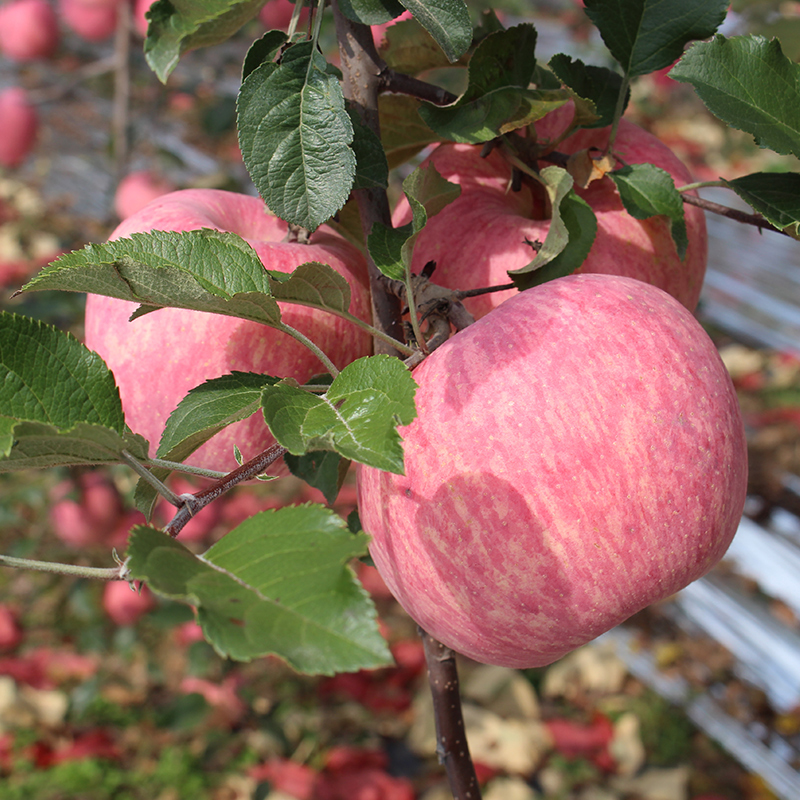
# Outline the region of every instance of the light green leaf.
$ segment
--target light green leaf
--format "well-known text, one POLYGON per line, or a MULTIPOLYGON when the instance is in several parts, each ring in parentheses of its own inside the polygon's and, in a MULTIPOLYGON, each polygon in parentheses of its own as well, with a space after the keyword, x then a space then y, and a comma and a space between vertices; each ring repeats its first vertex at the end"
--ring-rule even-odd
POLYGON ((324 396, 316 396, 287 384, 265 387, 262 400, 265 419, 276 440, 292 454, 299 455, 316 450, 330 450, 355 461, 400 474, 403 470, 403 454, 397 426, 409 424, 415 418, 414 397, 416 385, 409 371, 398 359, 382 355, 359 359, 344 368, 324 396))
POLYGON ((429 70, 450 67, 450 62, 432 36, 415 19, 404 19, 396 22, 386 29, 384 35, 385 44, 381 41, 380 54, 389 68, 402 73, 414 76, 429 70))
POLYGON ((409 96, 397 94, 384 94, 379 97, 379 112, 382 143, 390 169, 394 169, 412 158, 428 145, 439 141, 437 136, 419 115, 420 101, 409 96))
POLYGON ((770 148, 781 154, 791 154, 800 157, 800 67, 785 57, 777 40, 768 41, 760 36, 725 37, 718 35, 710 42, 701 42, 692 46, 668 75, 675 80, 691 84, 711 112, 730 126, 751 134, 759 146, 770 148))
POLYGON ((248 75, 241 88, 237 106, 239 139, 244 161, 256 187, 273 213, 285 220, 313 231, 342 208, 348 197, 356 174, 356 158, 352 147, 354 130, 346 109, 340 81, 328 71, 328 64, 310 40, 294 44, 285 51, 279 66, 269 63, 263 64, 248 75))
POLYGON ((669 221, 671 234, 680 258, 684 259, 688 245, 688 236, 685 223, 683 202, 672 177, 668 172, 651 164, 633 164, 608 173, 616 185, 623 203, 628 213, 637 219, 644 219, 658 215, 665 215, 669 221))
POLYGON ((187 51, 216 44, 226 40, 247 22, 255 16, 264 4, 264 0, 159 0, 150 7, 148 33, 144 48, 146 60, 161 81, 165 83, 181 57, 187 51))
POLYGON ((629 77, 645 74, 667 67, 681 55, 687 42, 697 39, 705 39, 713 35, 725 18, 729 2, 724 0, 585 0, 586 13, 599 30, 605 44, 629 77))
POLYGON ((132 578, 144 581, 157 594, 193 605, 204 634, 221 656, 245 661, 272 654, 281 658, 297 670, 308 674, 330 674, 384 666, 392 659, 378 630, 374 606, 349 567, 349 562, 366 552, 367 536, 353 536, 334 512, 319 506, 302 506, 262 512, 246 520, 200 557, 155 528, 137 526, 131 536, 127 554, 132 578))

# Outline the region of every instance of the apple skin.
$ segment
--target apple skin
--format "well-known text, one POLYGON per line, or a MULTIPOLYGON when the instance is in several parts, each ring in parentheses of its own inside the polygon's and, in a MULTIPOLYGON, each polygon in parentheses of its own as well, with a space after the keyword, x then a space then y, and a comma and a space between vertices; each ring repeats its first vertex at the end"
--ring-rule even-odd
MULTIPOLYGON (((234 371, 252 371, 304 381, 325 369, 310 351, 283 332, 257 323, 223 315, 171 308, 160 309, 128 323, 136 304, 97 295, 88 295, 85 314, 85 344, 100 354, 116 376, 128 425, 150 441, 153 456, 168 417, 189 390, 208 379, 234 371)), ((111 240, 153 230, 182 231, 204 228, 232 231, 250 242, 267 268, 287 273, 306 261, 324 261, 347 279, 351 289, 351 312, 363 320, 371 317, 366 263, 359 251, 336 235, 321 228, 312 236, 310 245, 281 242, 287 231, 286 223, 270 214, 260 199, 223 190, 189 189, 162 195, 115 228, 111 240)), ((371 352, 371 338, 365 331, 333 315, 299 305, 281 304, 283 321, 311 338, 339 368, 371 352)), ((188 463, 212 469, 229 470, 238 466, 232 451, 236 442, 247 460, 274 443, 260 413, 227 428, 193 453, 188 463)))
POLYGON ((36 141, 39 123, 36 109, 30 102, 27 92, 20 87, 10 87, 0 92, 0 118, 3 122, 3 134, 0 138, 0 165, 10 168, 15 167, 22 163, 33 147, 36 141))
POLYGON ((113 623, 119 626, 132 626, 145 614, 156 607, 156 600, 146 586, 137 584, 136 590, 132 589, 130 584, 124 581, 110 581, 105 586, 102 600, 103 608, 113 623))
MULTIPOLYGON (((531 188, 524 185, 518 193, 508 190, 512 170, 496 150, 485 159, 480 157, 481 146, 448 143, 438 146, 424 163, 432 162, 445 179, 462 185, 462 195, 429 220, 414 248, 412 271, 418 274, 429 260, 438 264, 431 280, 448 288, 464 290, 509 283, 508 271, 526 266, 536 255, 527 242, 544 241, 551 221, 543 218, 531 188)), ((684 264, 679 259, 665 217, 637 220, 627 214, 611 179, 605 177, 576 192, 591 206, 597 215, 598 229, 594 245, 579 272, 622 275, 643 280, 665 290, 692 311, 697 306, 705 272, 708 246, 704 212, 695 206, 684 206, 689 244, 684 264)), ((673 152, 652 135, 623 118, 612 151, 626 163, 651 163, 671 173, 678 186, 692 182, 691 175, 673 152)), ((610 129, 580 130, 559 144, 557 150, 571 154, 592 146, 603 149, 607 144, 610 129)), ((477 319, 517 293, 515 289, 467 299, 464 304, 477 319)), ((392 215, 395 226, 407 223, 411 217, 407 200, 403 196, 392 215)), ((547 117, 561 118, 557 111, 547 117)))
POLYGON ((114 208, 118 217, 123 220, 129 217, 157 198, 175 190, 175 186, 165 179, 147 170, 131 172, 121 180, 116 190, 114 198, 114 208))
POLYGON ((66 26, 80 37, 88 41, 97 42, 107 39, 114 34, 117 25, 118 7, 121 0, 59 0, 58 8, 60 16, 66 26))
MULTIPOLYGON (((286 30, 290 22, 294 9, 294 4, 293 0, 268 0, 259 13, 259 19, 264 26, 268 29, 286 30)), ((308 18, 308 8, 303 8, 300 13, 298 24, 302 25, 306 23, 308 18)))
POLYGON ((602 275, 573 275, 524 291, 446 342, 416 368, 418 417, 404 429, 405 476, 360 466, 357 472, 360 516, 365 531, 372 536, 370 555, 392 593, 416 622, 446 645, 480 662, 518 668, 544 666, 705 574, 724 555, 740 520, 746 492, 747 458, 743 425, 733 385, 710 339, 688 311, 663 291, 635 279, 602 275))
POLYGON ((51 57, 57 48, 60 39, 56 14, 48 0, 12 0, 0 6, 0 54, 13 61, 27 61, 51 57))

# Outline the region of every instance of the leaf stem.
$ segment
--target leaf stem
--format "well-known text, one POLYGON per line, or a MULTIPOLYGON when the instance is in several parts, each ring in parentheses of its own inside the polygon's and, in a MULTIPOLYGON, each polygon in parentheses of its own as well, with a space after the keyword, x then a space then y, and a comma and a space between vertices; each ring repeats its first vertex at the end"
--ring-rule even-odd
POLYGON ((294 338, 313 352, 322 363, 326 369, 335 377, 339 374, 339 370, 325 353, 312 341, 298 330, 282 322, 280 322, 276 327, 294 338))
POLYGON ((120 454, 125 463, 129 466, 171 504, 177 507, 183 506, 183 501, 162 481, 156 476, 141 462, 137 459, 127 450, 123 449, 120 454))
POLYGON ((608 143, 605 149, 605 153, 611 152, 614 144, 623 112, 626 98, 630 84, 630 77, 626 70, 623 76, 617 100, 610 132, 608 143))
POLYGON ((680 187, 676 187, 676 190, 680 193, 693 191, 701 188, 716 187, 729 188, 727 184, 722 180, 718 180, 716 181, 700 181, 684 185, 680 187))
POLYGON ((112 568, 99 568, 19 558, 4 555, 0 555, 0 565, 20 569, 25 569, 85 578, 105 580, 122 580, 126 578, 127 568, 124 563, 112 568))
POLYGON ((225 476, 227 473, 215 470, 206 469, 164 459, 156 458, 151 458, 147 460, 146 465, 154 467, 163 468, 182 473, 190 474, 215 480, 225 476))

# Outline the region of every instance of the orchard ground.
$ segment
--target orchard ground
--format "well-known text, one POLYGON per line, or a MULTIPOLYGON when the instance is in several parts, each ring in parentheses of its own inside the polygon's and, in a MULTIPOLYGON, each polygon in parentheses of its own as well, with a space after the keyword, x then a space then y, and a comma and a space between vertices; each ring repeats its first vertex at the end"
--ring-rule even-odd
MULTIPOLYGON (((7 797, 66 798, 153 797, 245 798, 267 782, 303 800, 315 785, 319 796, 365 780, 395 800, 436 788, 442 777, 434 755, 416 755, 412 749, 425 735, 422 712, 413 700, 427 696, 414 629, 390 599, 379 598, 380 610, 403 666, 393 671, 325 679, 300 678, 272 660, 240 665, 220 660, 206 644, 197 641, 184 608, 162 603, 132 626, 115 627, 102 608, 103 585, 3 570, 0 574, 0 602, 12 607, 20 626, 0 660, 3 730, 0 734, 0 771, 7 797)), ((614 722, 633 719, 640 726, 640 737, 617 738, 628 768, 642 756, 656 788, 688 786, 692 794, 756 800, 769 796, 763 786, 689 725, 684 718, 611 662, 590 658, 592 672, 574 685, 572 696, 546 695, 544 688, 558 681, 557 667, 513 676, 539 691, 540 717, 550 722, 549 741, 536 765, 520 764, 515 750, 502 744, 525 733, 536 741, 542 725, 473 689, 471 741, 476 759, 503 797, 501 780, 525 778, 564 791, 602 785, 619 798, 623 790, 606 752, 614 722), (609 690, 602 692, 589 688, 589 675, 607 677, 609 690), (496 747, 481 749, 481 730, 489 732, 496 747)), ((112 208, 114 166, 108 146, 112 83, 104 74, 67 91, 46 93, 40 144, 29 161, 0 182, 0 195, 11 200, 0 212, 0 263, 13 265, 3 305, 80 331, 81 305, 76 295, 31 296, 23 301, 7 299, 31 270, 58 250, 104 240, 116 223, 112 208)), ((242 189, 250 185, 237 154, 232 109, 246 37, 186 59, 164 90, 134 52, 132 116, 134 146, 126 171, 145 168, 166 174, 174 185, 242 189)), ((699 111, 683 88, 649 79, 641 84, 633 118, 650 127, 696 169, 711 155, 710 176, 724 164, 728 178, 763 167, 761 153, 699 111)), ((663 666, 703 690, 711 680, 724 687, 729 710, 738 718, 792 735, 800 729, 800 717, 772 713, 762 695, 734 677, 729 656, 713 643, 678 634, 657 608, 636 618, 641 637, 652 644, 663 666)), ((71 476, 67 472, 2 476, 0 499, 0 552, 105 565, 109 550, 95 545, 77 552, 58 540, 45 508, 56 484, 71 476)), ((780 369, 795 368, 777 356, 757 354, 762 366, 742 376, 743 400, 761 424, 760 449, 766 466, 777 461, 798 475, 798 426, 791 410, 767 414, 761 398, 780 369)), ((26 64, 24 70, 0 59, 1 80, 20 77, 30 90, 67 88, 79 68, 111 52, 111 42, 89 45, 68 34, 57 61, 26 64)), ((122 469, 113 474, 119 490, 131 492, 131 474, 122 469)), ((247 495, 267 503, 271 486, 246 491, 247 495)), ((488 676, 464 664, 465 691, 473 674, 488 676)))

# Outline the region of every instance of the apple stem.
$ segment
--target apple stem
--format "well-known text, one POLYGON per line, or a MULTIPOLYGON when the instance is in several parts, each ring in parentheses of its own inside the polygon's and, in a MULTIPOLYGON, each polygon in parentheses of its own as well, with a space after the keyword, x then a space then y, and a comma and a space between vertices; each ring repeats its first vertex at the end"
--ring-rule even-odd
POLYGON ((113 568, 99 568, 19 558, 4 555, 0 555, 0 565, 20 569, 24 569, 92 579, 107 580, 124 580, 128 570, 122 563, 113 568))
POLYGON ((613 118, 607 146, 605 147, 604 155, 608 153, 612 150, 623 113, 626 99, 629 90, 630 82, 630 77, 627 72, 623 76, 613 118))
POLYGON ((420 627, 419 632, 422 639, 428 670, 428 678, 433 699, 436 728, 436 748, 439 762, 444 765, 454 800, 480 800, 481 792, 469 750, 462 710, 455 652, 438 641, 420 627))

